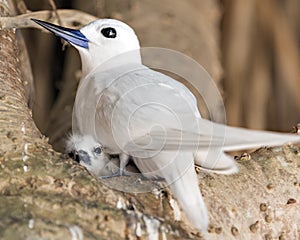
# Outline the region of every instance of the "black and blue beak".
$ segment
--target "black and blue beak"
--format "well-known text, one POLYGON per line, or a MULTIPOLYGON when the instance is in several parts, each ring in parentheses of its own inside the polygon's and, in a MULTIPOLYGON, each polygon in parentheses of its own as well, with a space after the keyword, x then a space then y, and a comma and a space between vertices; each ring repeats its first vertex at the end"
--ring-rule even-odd
POLYGON ((89 40, 82 34, 80 30, 73 29, 60 26, 50 23, 40 20, 31 18, 31 20, 40 25, 46 29, 53 33, 57 36, 63 39, 72 44, 88 49, 88 44, 89 40))

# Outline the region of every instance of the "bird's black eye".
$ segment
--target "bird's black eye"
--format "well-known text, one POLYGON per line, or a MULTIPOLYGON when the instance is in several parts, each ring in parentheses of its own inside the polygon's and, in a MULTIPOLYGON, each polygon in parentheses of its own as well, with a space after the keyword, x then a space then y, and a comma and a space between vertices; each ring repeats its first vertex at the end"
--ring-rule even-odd
POLYGON ((104 36, 107 38, 116 38, 117 34, 116 29, 109 27, 105 28, 104 27, 101 31, 101 32, 103 35, 104 36))
POLYGON ((94 153, 97 153, 95 154, 100 155, 101 154, 103 150, 101 146, 98 146, 94 148, 94 153))

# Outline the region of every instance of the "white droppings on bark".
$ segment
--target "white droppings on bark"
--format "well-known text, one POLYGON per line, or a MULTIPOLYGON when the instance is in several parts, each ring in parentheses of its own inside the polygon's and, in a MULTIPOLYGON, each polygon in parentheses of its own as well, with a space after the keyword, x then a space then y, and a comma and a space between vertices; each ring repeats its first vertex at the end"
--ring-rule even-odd
POLYGON ((181 212, 177 202, 172 198, 171 197, 170 201, 169 201, 171 206, 173 210, 174 218, 175 221, 180 221, 181 219, 181 212))

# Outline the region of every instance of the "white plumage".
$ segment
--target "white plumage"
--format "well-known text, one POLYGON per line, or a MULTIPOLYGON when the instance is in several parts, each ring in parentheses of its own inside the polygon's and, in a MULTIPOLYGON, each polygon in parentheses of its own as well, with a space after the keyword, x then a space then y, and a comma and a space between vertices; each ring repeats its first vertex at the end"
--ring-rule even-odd
POLYGON ((88 170, 96 176, 101 178, 106 177, 114 176, 119 173, 119 164, 120 164, 118 159, 111 159, 109 155, 104 152, 105 151, 102 145, 95 140, 92 136, 88 135, 70 135, 66 142, 66 153, 72 153, 72 157, 88 170))
POLYGON ((183 85, 170 77, 150 69, 143 65, 141 61, 139 42, 133 30, 126 24, 116 20, 108 19, 102 19, 93 22, 78 31, 63 28, 40 21, 35 21, 69 42, 77 48, 81 56, 83 76, 78 89, 73 114, 73 132, 83 135, 91 135, 106 148, 109 153, 126 154, 132 156, 137 167, 147 177, 161 177, 165 179, 191 223, 199 230, 205 233, 209 223, 207 211, 198 186, 197 176, 194 170, 194 163, 198 164, 205 170, 225 174, 237 173, 238 169, 233 159, 223 152, 258 147, 265 145, 272 146, 300 140, 300 136, 249 130, 225 126, 201 118, 194 95, 183 85))

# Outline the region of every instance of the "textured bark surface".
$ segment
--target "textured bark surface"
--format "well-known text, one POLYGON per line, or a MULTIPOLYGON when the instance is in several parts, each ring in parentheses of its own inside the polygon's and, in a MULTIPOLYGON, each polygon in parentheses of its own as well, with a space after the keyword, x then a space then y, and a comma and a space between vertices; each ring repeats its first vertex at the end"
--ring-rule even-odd
MULTIPOLYGON (((0 30, 0 37, 0 185, 0 239, 149 239, 187 239, 200 239, 183 217, 178 223, 174 219, 174 212, 170 203, 172 198, 168 190, 159 190, 148 193, 138 194, 125 193, 113 190, 97 180, 84 169, 53 150, 46 142, 33 123, 27 104, 25 89, 26 84, 21 77, 19 51, 14 30, 0 30)), ((300 204, 300 148, 294 145, 270 149, 261 149, 251 154, 251 158, 244 156, 238 160, 241 173, 231 176, 224 176, 199 173, 200 186, 209 212, 211 224, 209 231, 211 239, 300 239, 300 204)), ((144 188, 159 188, 159 183, 124 177, 106 180, 128 186, 134 182, 144 188)), ((0 0, 0 16, 8 15, 11 9, 6 0, 0 0)))

